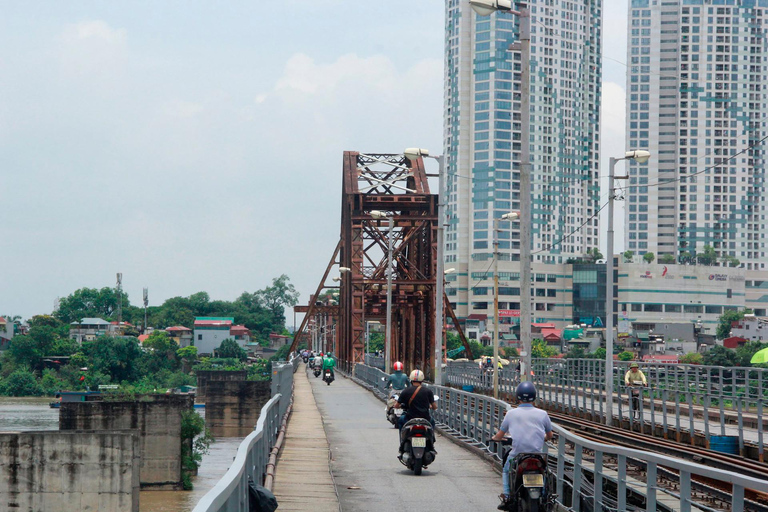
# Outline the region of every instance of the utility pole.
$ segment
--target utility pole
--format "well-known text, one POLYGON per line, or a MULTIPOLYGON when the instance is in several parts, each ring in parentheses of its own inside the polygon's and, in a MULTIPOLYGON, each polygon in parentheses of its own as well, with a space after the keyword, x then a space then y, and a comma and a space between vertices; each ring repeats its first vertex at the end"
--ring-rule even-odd
POLYGON ((439 385, 443 385, 442 376, 443 343, 444 319, 444 262, 445 258, 444 253, 444 247, 445 205, 447 200, 446 196, 447 178, 445 171, 445 162, 446 156, 443 154, 437 157, 439 168, 438 211, 436 267, 435 276, 436 281, 435 294, 435 369, 434 382, 439 385))
POLYGON ((521 65, 521 152, 520 179, 520 294, 520 336, 523 349, 521 355, 522 362, 521 369, 521 381, 531 380, 532 347, 531 324, 532 319, 531 310, 531 227, 532 222, 531 205, 531 176, 532 168, 530 158, 530 14, 527 7, 520 7, 518 15, 520 35, 521 65))
POLYGON ((144 331, 142 332, 146 333, 147 327, 147 318, 148 296, 148 288, 144 287, 146 288, 143 288, 143 294, 144 316, 144 331))
POLYGON ((118 330, 120 329, 122 320, 122 273, 117 273, 117 285, 118 303, 117 314, 118 330))

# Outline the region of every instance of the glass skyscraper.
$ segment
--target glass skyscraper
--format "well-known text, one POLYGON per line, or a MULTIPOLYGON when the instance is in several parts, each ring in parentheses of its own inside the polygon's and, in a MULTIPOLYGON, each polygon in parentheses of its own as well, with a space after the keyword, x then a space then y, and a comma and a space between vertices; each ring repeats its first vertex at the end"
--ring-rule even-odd
MULTIPOLYGON (((446 231, 446 267, 456 267, 457 273, 448 276, 447 292, 461 319, 473 314, 493 316, 493 219, 520 208, 519 178, 521 142, 520 51, 512 46, 518 39, 518 22, 515 15, 500 13, 480 17, 470 8, 468 0, 446 0, 445 63, 444 146, 447 157, 449 226, 446 231)), ((601 85, 602 0, 536 0, 528 2, 531 18, 530 150, 532 167, 532 233, 533 277, 552 284, 542 297, 534 293, 534 318, 544 321, 563 318, 564 297, 557 297, 556 281, 561 264, 598 246, 598 214, 601 205, 599 182, 599 124, 601 85)), ((500 309, 519 310, 519 224, 499 222, 500 280, 500 309)))

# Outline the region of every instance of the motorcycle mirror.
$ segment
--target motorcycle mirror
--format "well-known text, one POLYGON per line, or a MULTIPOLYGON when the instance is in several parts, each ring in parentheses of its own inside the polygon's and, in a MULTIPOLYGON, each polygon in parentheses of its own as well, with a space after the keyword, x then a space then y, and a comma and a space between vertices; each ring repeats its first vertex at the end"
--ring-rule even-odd
POLYGON ((387 380, 386 377, 382 377, 381 380, 382 381, 386 381, 387 380))

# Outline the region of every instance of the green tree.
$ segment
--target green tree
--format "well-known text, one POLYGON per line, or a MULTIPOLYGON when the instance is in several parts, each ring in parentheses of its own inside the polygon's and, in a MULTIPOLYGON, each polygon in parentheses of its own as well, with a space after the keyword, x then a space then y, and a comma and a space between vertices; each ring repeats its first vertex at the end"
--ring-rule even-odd
POLYGON ((450 331, 446 331, 446 346, 447 350, 454 350, 462 346, 462 342, 458 333, 450 331))
POLYGON ((580 359, 585 358, 586 354, 584 349, 580 347, 573 347, 566 353, 565 357, 568 358, 580 359))
POLYGON ((653 262, 655 258, 655 254, 652 252, 646 252, 643 256, 643 261, 648 264, 653 263, 653 262))
POLYGON ((192 490, 193 486, 191 480, 191 475, 196 474, 202 459, 202 456, 208 452, 211 443, 214 439, 209 430, 205 428, 205 420, 196 412, 191 410, 182 412, 181 430, 182 456, 182 481, 184 490, 192 490))
POLYGON ((601 348, 596 349, 594 353, 592 353, 588 354, 588 357, 596 359, 604 360, 606 357, 606 353, 607 355, 606 349, 601 347, 601 348))
POLYGON ((698 263, 702 265, 714 265, 717 261, 717 256, 714 248, 709 245, 704 245, 702 253, 698 253, 696 256, 698 263))
POLYGON ((618 359, 621 361, 630 361, 634 359, 634 355, 632 352, 624 351, 618 354, 618 359))
POLYGON ((723 263, 730 267, 734 268, 739 267, 741 263, 740 260, 735 257, 731 256, 725 256, 721 259, 722 263, 723 263))
POLYGON ((196 346, 189 346, 177 349, 176 353, 177 357, 181 360, 185 371, 189 371, 189 369, 197 362, 197 358, 198 350, 196 346))
POLYGON ((226 338, 216 350, 217 357, 224 358, 233 358, 242 361, 247 360, 247 353, 235 340, 231 338, 226 338))
POLYGON ((165 370, 176 371, 180 366, 180 361, 177 356, 178 344, 164 331, 160 330, 156 330, 144 341, 143 345, 146 350, 142 357, 143 369, 147 373, 156 373, 165 370))
POLYGON ((676 259, 674 255, 670 254, 664 254, 659 256, 658 261, 659 263, 667 265, 676 263, 676 259))
POLYGON ((503 347, 502 349, 504 357, 505 359, 517 358, 519 357, 519 353, 516 347, 503 347))
POLYGON ((631 263, 633 259, 634 253, 634 252, 630 250, 626 250, 623 254, 624 261, 628 263, 631 263))
POLYGON ((532 339, 532 348, 531 353, 533 358, 547 358, 555 356, 557 353, 556 349, 547 345, 545 341, 541 339, 532 339))
POLYGON ((716 345, 706 352, 703 356, 703 361, 705 365, 722 366, 730 367, 736 365, 737 360, 735 352, 720 345, 716 345))
POLYGON ((691 352, 681 357, 680 362, 684 364, 698 364, 696 365, 702 364, 704 359, 702 354, 695 352, 691 352))
MULTIPOLYGON (((118 306, 120 296, 115 288, 105 287, 99 290, 88 288, 82 288, 77 290, 72 294, 60 300, 58 309, 54 314, 55 317, 67 324, 87 318, 92 317, 100 317, 106 319, 113 320, 118 306)), ((122 296, 122 306, 126 308, 129 304, 128 296, 125 292, 121 292, 122 296)))
POLYGON ((768 343, 764 343, 754 340, 756 341, 750 341, 735 350, 736 358, 736 366, 749 367, 751 364, 751 358, 756 352, 764 348, 768 347, 768 343))
POLYGON ((730 336, 732 323, 740 320, 744 318, 746 311, 730 310, 726 310, 720 316, 718 320, 718 325, 716 329, 716 335, 718 339, 724 339, 730 336))
POLYGON ((598 248, 591 248, 593 249, 588 249, 585 255, 584 260, 589 263, 593 263, 604 258, 603 254, 599 250, 598 248))
POLYGON ((288 275, 282 274, 281 276, 273 279, 272 286, 268 286, 263 290, 256 292, 259 302, 270 311, 273 317, 274 321, 280 325, 284 325, 285 320, 284 313, 284 307, 294 307, 298 302, 299 294, 290 282, 288 275))
POLYGON ((99 384, 109 383, 101 381, 105 378, 114 382, 126 381, 131 382, 139 378, 140 363, 143 353, 136 338, 118 338, 107 336, 102 336, 94 340, 83 342, 82 351, 87 358, 90 365, 87 378, 97 379, 99 384))
POLYGON ((43 389, 33 373, 27 369, 21 368, 15 371, 0 382, 0 394, 7 396, 13 396, 17 397, 26 396, 41 396, 43 393, 43 389))

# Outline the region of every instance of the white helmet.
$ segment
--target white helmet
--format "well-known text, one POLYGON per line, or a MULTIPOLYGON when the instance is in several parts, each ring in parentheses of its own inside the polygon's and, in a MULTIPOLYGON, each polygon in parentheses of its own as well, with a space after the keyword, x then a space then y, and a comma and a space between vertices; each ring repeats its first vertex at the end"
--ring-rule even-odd
POLYGON ((413 370, 409 376, 409 380, 413 382, 423 382, 425 377, 423 372, 419 370, 413 370))

